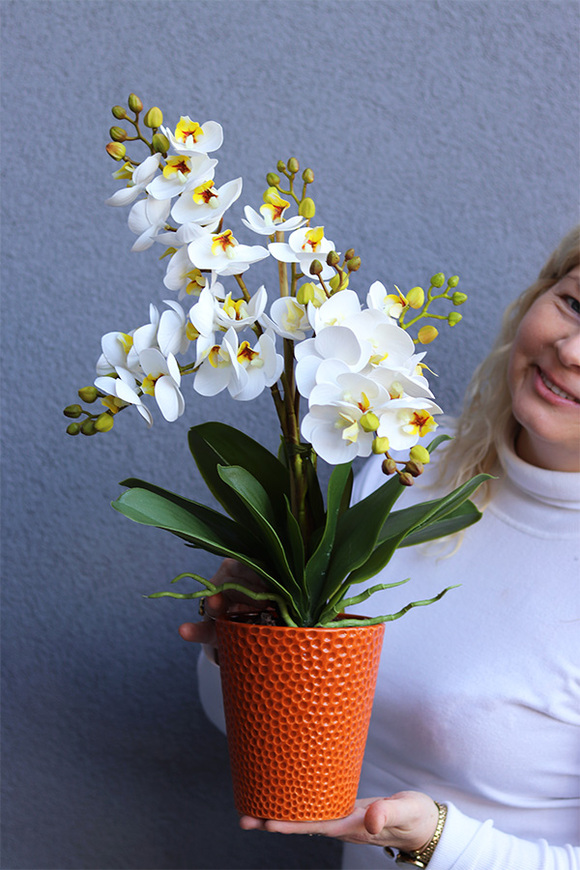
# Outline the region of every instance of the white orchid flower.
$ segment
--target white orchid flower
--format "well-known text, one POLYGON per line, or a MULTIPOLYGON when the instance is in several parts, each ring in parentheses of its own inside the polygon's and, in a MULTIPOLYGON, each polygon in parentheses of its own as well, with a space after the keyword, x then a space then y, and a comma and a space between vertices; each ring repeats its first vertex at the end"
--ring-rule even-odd
MULTIPOLYGON (((304 225, 306 219, 298 215, 285 220, 281 219, 277 221, 273 219, 271 211, 266 211, 260 214, 250 206, 245 206, 244 210, 245 218, 241 219, 243 224, 255 233, 262 235, 271 235, 279 231, 290 232, 304 225)), ((260 212, 264 207, 262 205, 260 212)))
POLYGON ((434 397, 427 381, 423 376, 415 374, 410 375, 402 369, 392 369, 381 365, 373 368, 369 376, 385 387, 392 399, 399 399, 405 397, 410 397, 414 398, 423 397, 434 397))
POLYGON ((165 304, 169 306, 169 310, 164 311, 161 315, 157 332, 157 341, 162 354, 166 357, 171 354, 184 354, 188 349, 191 341, 194 337, 184 311, 178 303, 170 300, 164 300, 165 304))
POLYGON ((140 200, 134 204, 129 214, 128 221, 129 229, 139 237, 130 249, 134 252, 143 251, 151 247, 160 232, 165 226, 170 210, 171 204, 169 200, 158 200, 148 195, 146 199, 140 200))
POLYGON ((162 154, 153 154, 148 157, 132 171, 129 186, 123 189, 118 190, 109 198, 105 201, 107 205, 114 206, 125 206, 130 204, 135 201, 140 194, 145 190, 147 186, 154 178, 158 171, 162 154))
POLYGON ((264 314, 260 318, 260 323, 273 331, 280 336, 295 341, 301 341, 306 338, 306 334, 311 330, 306 308, 292 296, 276 298, 271 307, 269 316, 264 314))
POLYGON ((375 381, 362 375, 349 372, 345 366, 333 361, 335 368, 335 380, 316 384, 310 395, 309 410, 302 423, 301 431, 304 438, 308 440, 321 458, 333 465, 347 462, 358 456, 370 456, 376 427, 384 409, 391 401, 387 391, 375 381))
POLYGON ((113 331, 102 336, 101 343, 101 347, 102 353, 97 363, 96 371, 98 375, 105 376, 109 374, 118 373, 121 369, 132 371, 138 363, 133 350, 134 336, 134 332, 128 333, 124 333, 120 331, 113 331))
POLYGON ((240 274, 248 269, 250 265, 269 256, 268 250, 261 246, 249 246, 239 244, 233 235, 232 231, 228 229, 218 234, 206 234, 189 244, 187 249, 190 260, 200 270, 210 269, 215 275, 229 275, 240 274))
POLYGON ((317 258, 323 266, 321 277, 325 280, 331 278, 335 273, 334 269, 326 264, 326 255, 335 248, 333 242, 325 238, 323 227, 297 229, 291 233, 287 242, 273 242, 268 245, 269 251, 275 259, 288 263, 299 263, 302 273, 308 276, 312 262, 317 258))
POLYGON ((369 349, 368 365, 373 366, 384 365, 392 369, 402 369, 411 371, 413 367, 411 362, 415 352, 415 345, 409 334, 382 311, 370 309, 366 309, 348 319, 348 326, 369 349))
POLYGON ((188 315, 189 320, 197 335, 196 348, 196 364, 199 365, 206 357, 215 343, 214 336, 216 329, 217 312, 219 301, 214 295, 210 287, 206 286, 201 292, 197 303, 190 308, 188 315))
POLYGON ((432 415, 443 413, 441 408, 428 398, 401 397, 403 398, 392 399, 380 415, 380 423, 377 433, 380 437, 385 437, 389 439, 390 448, 394 450, 406 450, 414 446, 420 438, 433 431, 438 426, 432 415))
POLYGON ((159 311, 155 305, 150 304, 149 308, 150 322, 136 329, 132 335, 133 341, 133 346, 129 352, 127 360, 131 371, 140 372, 139 355, 145 349, 158 346, 157 339, 157 334, 159 322, 159 311))
POLYGON ((154 241, 161 243, 166 247, 178 249, 187 245, 196 239, 213 231, 219 223, 219 220, 211 224, 203 226, 191 223, 180 226, 174 231, 159 234, 154 241))
POLYGON ((196 266, 191 260, 188 254, 188 246, 182 246, 173 255, 169 261, 163 282, 166 288, 179 293, 178 298, 180 300, 189 295, 199 295, 202 289, 205 285, 205 280, 196 266))
POLYGON ((215 325, 219 328, 226 330, 231 327, 238 332, 245 328, 253 325, 263 315, 267 302, 267 293, 263 284, 256 293, 247 301, 243 298, 235 300, 231 299, 231 294, 227 294, 226 298, 217 304, 215 311, 215 325))
POLYGON ((405 303, 405 299, 396 286, 397 294, 389 293, 381 281, 375 281, 371 286, 367 295, 366 302, 369 309, 381 311, 394 320, 398 320, 403 311, 405 303))
POLYGON ((187 116, 182 115, 174 133, 167 127, 161 125, 160 130, 168 139, 172 147, 177 153, 186 155, 212 152, 219 149, 223 142, 223 130, 220 124, 214 121, 209 121, 201 125, 193 121, 187 116))
POLYGON ((318 372, 322 363, 329 360, 336 360, 345 365, 348 371, 359 372, 366 366, 370 350, 361 342, 353 331, 345 326, 328 326, 311 339, 307 339, 295 346, 296 370, 296 381, 298 389, 301 395, 308 398, 317 382, 318 372))
POLYGON ((356 292, 346 289, 336 293, 318 307, 309 302, 308 307, 308 313, 311 325, 317 334, 329 326, 342 325, 345 321, 349 321, 361 312, 361 304, 356 292))
POLYGON ((218 160, 208 158, 206 154, 197 153, 190 156, 179 155, 168 158, 162 172, 147 185, 146 189, 149 194, 157 199, 170 199, 177 195, 192 189, 202 182, 213 178, 214 170, 218 160))
POLYGON ((181 375, 178 364, 173 354, 169 354, 166 359, 158 348, 148 348, 139 353, 139 361, 144 374, 141 388, 144 393, 154 396, 163 416, 168 422, 172 422, 182 415, 185 409, 185 403, 180 390, 181 375))
POLYGON ((171 213, 174 220, 180 224, 186 224, 193 223, 203 225, 212 224, 216 226, 225 212, 241 195, 243 178, 237 178, 216 189, 212 180, 207 180, 181 195, 174 204, 171 213))
POLYGON ((221 346, 216 344, 210 349, 196 374, 193 388, 202 395, 213 396, 227 388, 231 396, 235 399, 245 401, 256 398, 267 387, 272 386, 279 377, 283 368, 283 358, 276 353, 274 339, 266 333, 261 335, 253 349, 246 340, 240 344, 236 331, 231 327, 224 336, 221 346))
POLYGON ((101 392, 114 397, 120 400, 126 404, 134 405, 147 423, 148 427, 152 427, 153 419, 150 411, 143 402, 138 392, 138 387, 134 375, 130 372, 124 369, 119 369, 116 377, 99 377, 95 379, 94 384, 101 392))
POLYGON ((263 333, 258 339, 253 349, 246 340, 240 344, 237 351, 237 361, 244 371, 246 376, 244 384, 240 378, 242 384, 240 389, 231 394, 235 400, 245 401, 252 400, 262 393, 264 389, 273 385, 279 378, 283 370, 284 362, 283 357, 276 352, 275 341, 271 334, 263 333))
POLYGON ((196 373, 193 386, 196 392, 204 396, 214 396, 226 389, 235 390, 241 388, 240 382, 241 369, 237 364, 236 354, 237 340, 235 330, 231 329, 224 335, 221 345, 213 344, 206 347, 203 359, 196 373))

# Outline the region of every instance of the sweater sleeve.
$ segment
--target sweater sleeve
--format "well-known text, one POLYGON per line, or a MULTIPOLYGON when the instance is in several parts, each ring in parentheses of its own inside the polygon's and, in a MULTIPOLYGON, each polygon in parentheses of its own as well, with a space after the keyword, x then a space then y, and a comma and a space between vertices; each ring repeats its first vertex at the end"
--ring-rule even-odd
POLYGON ((199 656, 197 669, 199 694, 204 711, 211 722, 225 734, 226 730, 221 687, 220 668, 215 662, 212 653, 212 648, 203 646, 199 656))
POLYGON ((580 847, 566 846, 550 846, 545 840, 529 841, 499 831, 494 828, 492 820, 481 822, 463 815, 453 804, 448 804, 448 815, 441 839, 429 863, 429 870, 580 870, 580 847))

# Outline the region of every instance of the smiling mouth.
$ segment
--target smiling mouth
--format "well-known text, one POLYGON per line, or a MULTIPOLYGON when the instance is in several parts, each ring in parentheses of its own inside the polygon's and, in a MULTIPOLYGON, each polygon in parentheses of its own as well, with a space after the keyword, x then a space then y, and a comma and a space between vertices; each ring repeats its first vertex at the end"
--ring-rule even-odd
POLYGON ((540 368, 539 373, 540 377, 545 386, 553 393, 558 396, 569 401, 575 402, 576 404, 580 404, 580 400, 574 396, 566 392, 551 381, 544 372, 540 368))

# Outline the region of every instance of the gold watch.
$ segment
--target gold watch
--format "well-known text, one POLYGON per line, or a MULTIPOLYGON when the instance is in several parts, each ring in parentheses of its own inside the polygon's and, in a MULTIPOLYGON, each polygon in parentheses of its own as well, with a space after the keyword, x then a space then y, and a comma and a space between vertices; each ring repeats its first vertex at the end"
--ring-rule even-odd
MULTIPOLYGON (((429 843, 420 850, 404 851, 399 851, 396 857, 396 863, 412 866, 419 868, 427 868, 429 862, 440 839, 445 824, 447 813, 447 806, 439 803, 435 801, 438 811, 438 816, 437 825, 433 836, 429 843)), ((389 847, 385 847, 385 852, 391 857, 395 857, 394 851, 389 847)))

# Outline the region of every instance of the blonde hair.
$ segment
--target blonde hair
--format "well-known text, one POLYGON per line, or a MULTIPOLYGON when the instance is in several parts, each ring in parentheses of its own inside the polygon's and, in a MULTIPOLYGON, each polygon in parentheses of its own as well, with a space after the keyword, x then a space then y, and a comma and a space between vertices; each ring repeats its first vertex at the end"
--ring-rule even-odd
MULTIPOLYGON (((457 424, 456 436, 447 449, 441 465, 441 478, 451 485, 456 486, 480 472, 492 473, 497 460, 499 443, 511 432, 515 433, 517 425, 512 413, 511 398, 507 375, 512 344, 521 321, 536 299, 561 280, 567 273, 580 264, 580 225, 567 234, 542 268, 536 281, 521 294, 506 310, 498 336, 490 353, 476 369, 466 392, 462 411, 457 424)), ((490 497, 489 486, 485 484, 480 488, 478 502, 486 504, 490 497)))

